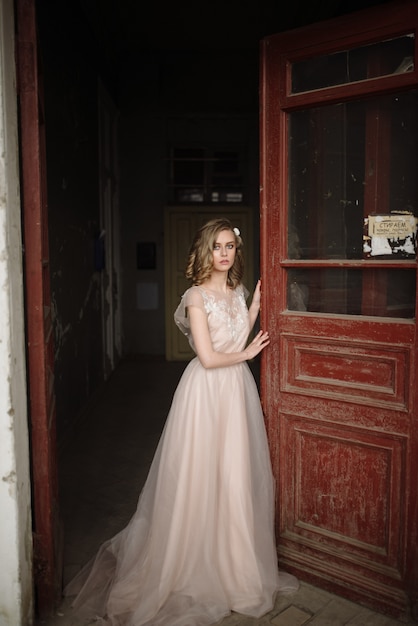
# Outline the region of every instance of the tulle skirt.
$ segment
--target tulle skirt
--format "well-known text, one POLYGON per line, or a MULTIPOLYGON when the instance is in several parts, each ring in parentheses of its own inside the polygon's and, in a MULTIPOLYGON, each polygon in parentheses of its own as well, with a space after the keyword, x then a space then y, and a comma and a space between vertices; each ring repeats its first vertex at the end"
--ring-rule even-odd
POLYGON ((64 590, 66 595, 76 595, 72 607, 82 616, 99 619, 99 623, 116 626, 203 626, 216 623, 232 611, 259 618, 271 609, 277 592, 293 592, 299 585, 293 576, 278 571, 274 531, 274 484, 263 417, 256 385, 248 365, 244 363, 229 367, 205 370, 196 357, 187 366, 176 390, 168 417, 135 513, 124 529, 101 546, 97 554, 64 590))

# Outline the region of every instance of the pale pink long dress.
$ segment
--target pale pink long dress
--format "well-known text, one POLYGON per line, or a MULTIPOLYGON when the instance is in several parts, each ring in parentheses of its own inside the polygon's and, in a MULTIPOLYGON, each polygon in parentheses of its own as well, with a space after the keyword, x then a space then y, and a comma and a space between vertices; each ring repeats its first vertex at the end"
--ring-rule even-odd
MULTIPOLYGON (((78 594, 73 603, 76 612, 89 617, 100 616, 99 623, 115 626, 202 626, 216 623, 232 611, 257 617, 271 610, 277 591, 290 592, 297 590, 298 582, 294 577, 278 571, 274 531, 274 484, 262 411, 254 378, 246 362, 223 368, 205 369, 196 356, 186 367, 175 393, 169 415, 135 512, 128 525, 114 537, 102 545, 97 555, 65 589, 66 595, 78 594)), ((175 314, 175 321, 193 345, 187 318, 187 306, 197 306, 206 312, 214 350, 222 352, 238 352, 244 348, 249 334, 249 322, 245 290, 241 285, 225 297, 200 286, 195 286, 186 291, 175 314)))

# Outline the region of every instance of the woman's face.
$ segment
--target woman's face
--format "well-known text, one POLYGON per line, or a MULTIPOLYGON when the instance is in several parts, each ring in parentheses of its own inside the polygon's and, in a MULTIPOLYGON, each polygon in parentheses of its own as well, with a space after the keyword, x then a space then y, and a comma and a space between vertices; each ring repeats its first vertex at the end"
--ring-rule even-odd
POLYGON ((213 249, 213 271, 228 272, 234 263, 236 252, 236 241, 234 232, 231 230, 221 230, 216 238, 213 249))

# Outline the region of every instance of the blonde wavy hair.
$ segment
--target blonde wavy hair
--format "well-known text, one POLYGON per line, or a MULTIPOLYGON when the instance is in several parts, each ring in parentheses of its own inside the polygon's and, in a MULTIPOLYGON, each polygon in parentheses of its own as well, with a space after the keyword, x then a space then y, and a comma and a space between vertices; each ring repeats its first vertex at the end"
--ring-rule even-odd
POLYGON ((236 247, 236 253, 234 263, 228 272, 227 282, 228 286, 234 289, 241 283, 244 270, 244 262, 242 250, 243 246, 243 242, 241 236, 235 233, 230 221, 225 218, 218 218, 209 221, 198 230, 191 245, 188 258, 185 274, 188 279, 192 281, 193 285, 200 285, 210 278, 213 267, 213 251, 218 236, 221 231, 230 230, 234 236, 236 247))

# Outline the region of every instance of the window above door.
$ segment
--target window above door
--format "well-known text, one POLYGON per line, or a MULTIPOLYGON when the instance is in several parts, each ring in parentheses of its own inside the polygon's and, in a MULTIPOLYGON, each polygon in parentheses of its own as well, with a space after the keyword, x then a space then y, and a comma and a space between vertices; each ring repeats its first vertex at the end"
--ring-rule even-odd
POLYGON ((291 64, 291 90, 293 94, 342 85, 380 77, 406 73, 414 71, 415 32, 409 32, 399 37, 393 37, 367 45, 344 50, 297 61, 291 64))
POLYGON ((187 204, 241 204, 245 202, 247 197, 246 180, 246 161, 244 148, 223 146, 212 147, 202 146, 179 146, 171 148, 169 152, 168 185, 169 198, 167 203, 176 205, 187 204))

